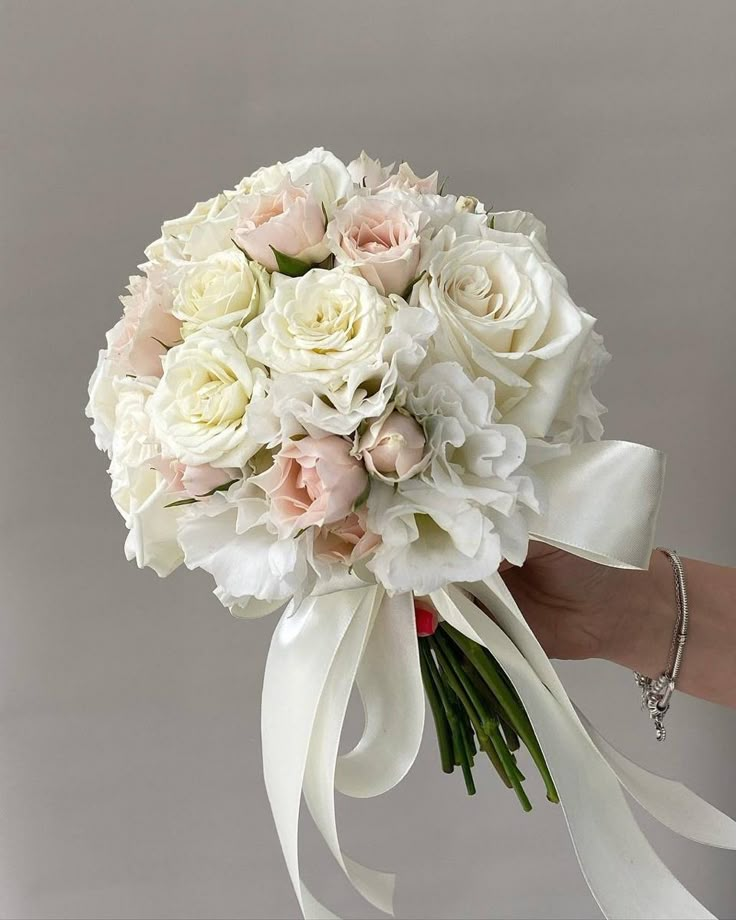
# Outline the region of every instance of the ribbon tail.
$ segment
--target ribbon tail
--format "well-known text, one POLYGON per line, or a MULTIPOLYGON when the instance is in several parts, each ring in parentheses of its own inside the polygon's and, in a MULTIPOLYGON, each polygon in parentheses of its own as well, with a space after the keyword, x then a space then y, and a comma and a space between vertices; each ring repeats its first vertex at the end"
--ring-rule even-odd
POLYGON ((736 849, 736 822, 681 783, 650 772, 627 758, 612 746, 593 726, 578 709, 578 714, 593 742, 627 791, 652 817, 678 835, 702 844, 725 849, 736 849))
POLYGON ((363 619, 372 619, 379 589, 375 586, 347 590, 323 597, 310 597, 297 606, 290 604, 274 631, 264 674, 261 726, 264 779, 285 861, 302 913, 313 920, 329 920, 335 916, 315 900, 300 880, 298 838, 300 804, 309 749, 318 710, 333 662, 354 618, 360 613, 363 619))
POLYGON ((470 638, 490 649, 515 687, 533 724, 559 792, 562 806, 579 863, 586 881, 604 916, 617 920, 652 920, 656 918, 681 917, 703 920, 714 916, 684 888, 657 856, 633 817, 617 777, 591 740, 574 711, 560 703, 505 632, 459 590, 434 592, 432 599, 443 617, 470 638))
POLYGON ((368 902, 386 913, 392 914, 395 878, 392 874, 375 871, 347 858, 342 852, 337 831, 335 809, 335 775, 339 744, 349 700, 366 646, 370 642, 378 609, 384 609, 388 602, 381 592, 376 592, 372 605, 366 605, 356 614, 346 632, 332 663, 320 700, 313 726, 303 783, 304 797, 312 817, 336 860, 352 884, 368 902))
POLYGON ((381 795, 396 786, 409 771, 418 754, 424 730, 425 699, 419 661, 413 599, 411 594, 384 598, 358 670, 357 683, 365 714, 365 723, 361 738, 352 750, 338 758, 335 787, 341 792, 352 797, 365 798, 381 795))
POLYGON ((557 674, 527 623, 502 578, 497 575, 485 582, 469 585, 468 589, 493 612, 494 617, 506 634, 510 636, 542 682, 569 713, 577 721, 628 792, 643 808, 662 824, 681 836, 707 845, 736 850, 736 822, 702 799, 681 783, 653 774, 630 760, 611 746, 570 700, 557 674))

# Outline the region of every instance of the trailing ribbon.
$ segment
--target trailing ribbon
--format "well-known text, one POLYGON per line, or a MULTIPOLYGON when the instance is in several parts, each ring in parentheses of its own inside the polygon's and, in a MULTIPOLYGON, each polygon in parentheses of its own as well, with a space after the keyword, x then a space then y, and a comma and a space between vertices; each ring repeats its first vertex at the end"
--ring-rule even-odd
MULTIPOLYGON (((362 866, 341 853, 335 818, 334 789, 358 798, 379 795, 395 786, 409 770, 418 752, 424 725, 424 699, 411 594, 389 598, 377 584, 322 584, 319 595, 287 608, 274 632, 264 678, 262 725, 264 777, 286 863, 302 911, 307 920, 335 917, 312 896, 300 879, 298 848, 299 811, 302 795, 330 850, 352 884, 371 904, 391 914, 395 877, 362 866), (356 684, 366 713, 362 736, 352 752, 338 757, 338 747, 350 693, 356 684)), ((606 918, 709 918, 713 916, 676 879, 651 848, 628 806, 624 788, 655 818, 676 833, 713 846, 736 849, 736 823, 682 785, 646 771, 617 752, 574 707, 551 664, 498 573, 483 582, 463 586, 493 613, 493 620, 457 585, 432 593, 432 599, 442 617, 469 638, 488 648, 511 680, 528 713, 553 775, 582 873, 606 918)), ((613 441, 585 444, 537 468, 547 490, 546 510, 531 527, 534 538, 614 567, 647 568, 664 474, 664 455, 639 445, 613 441)))

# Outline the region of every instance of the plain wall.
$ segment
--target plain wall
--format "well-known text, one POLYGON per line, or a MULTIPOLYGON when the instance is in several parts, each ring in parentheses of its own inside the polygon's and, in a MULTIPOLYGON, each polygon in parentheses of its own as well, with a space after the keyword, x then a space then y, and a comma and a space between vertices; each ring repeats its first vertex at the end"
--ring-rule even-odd
MULTIPOLYGON (((161 224, 258 167, 322 144, 348 160, 363 148, 387 161, 405 157, 422 173, 438 168, 453 192, 474 194, 496 208, 530 208, 548 223, 553 256, 568 275, 574 299, 595 314, 614 359, 597 391, 608 407, 607 433, 667 450, 670 463, 659 540, 689 555, 735 564, 734 287, 735 283, 736 5, 730 2, 309 2, 25 2, 0 4, 1 245, 0 404, 0 585, 0 914, 6 918, 283 918, 297 915, 262 783, 258 732, 260 683, 273 620, 237 622, 213 599, 208 576, 180 571, 165 582, 124 562, 124 525, 110 501, 104 457, 96 452, 82 409, 97 350, 121 309, 116 298, 161 224)), ((578 918, 599 916, 576 865, 561 812, 543 801, 527 816, 487 770, 477 798, 467 800, 459 777, 443 777, 430 731, 418 762, 401 787, 378 801, 338 803, 345 849, 364 863, 399 870, 398 914, 407 918, 578 918)), ((571 695, 615 744, 647 766, 681 779, 734 815, 735 714, 679 695, 673 704, 667 747, 657 747, 630 674, 600 661, 559 666, 571 695)), ((669 866, 720 917, 736 916, 736 854, 701 849, 656 828, 651 837, 669 866)), ((312 888, 333 908, 350 916, 373 916, 352 893, 312 832, 305 832, 305 870, 312 888)))

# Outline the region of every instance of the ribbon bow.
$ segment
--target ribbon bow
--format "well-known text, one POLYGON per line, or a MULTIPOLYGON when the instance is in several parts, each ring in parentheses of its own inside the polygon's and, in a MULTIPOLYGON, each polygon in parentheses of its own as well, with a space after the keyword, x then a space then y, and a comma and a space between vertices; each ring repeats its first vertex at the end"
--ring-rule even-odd
MULTIPOLYGON (((359 583, 353 587, 322 585, 319 594, 287 607, 273 635, 264 678, 262 709, 262 740, 265 783, 286 863, 302 911, 307 920, 336 917, 305 888, 299 870, 298 831, 302 797, 339 866, 362 896, 385 913, 393 913, 394 876, 362 866, 341 852, 335 816, 335 791, 365 799, 391 790, 407 773, 417 756, 423 732, 425 708, 411 593, 390 597, 379 585, 359 583), (366 713, 362 736, 351 752, 337 756, 349 698, 356 684, 366 713)), ((736 823, 679 783, 648 772, 615 750, 576 709, 499 574, 480 582, 438 590, 430 596, 440 615, 464 635, 489 649, 511 680, 529 715, 553 776, 582 873, 604 916, 624 920, 667 917, 713 918, 670 872, 651 847, 630 810, 624 790, 661 823, 683 836, 711 846, 736 849, 736 823), (493 613, 493 621, 460 588, 464 587, 493 613)), ((578 445, 568 455, 538 467, 547 493, 547 508, 530 529, 533 538, 608 566, 648 568, 663 483, 665 458, 659 451, 628 442, 604 441, 578 445)))

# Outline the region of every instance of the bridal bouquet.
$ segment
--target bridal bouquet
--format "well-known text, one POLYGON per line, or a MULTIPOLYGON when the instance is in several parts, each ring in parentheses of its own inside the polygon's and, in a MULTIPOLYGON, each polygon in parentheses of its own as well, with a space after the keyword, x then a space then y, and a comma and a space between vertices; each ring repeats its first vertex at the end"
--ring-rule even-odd
POLYGON ((297 840, 302 797, 342 870, 369 902, 391 912, 394 876, 362 867, 342 853, 336 829, 334 791, 366 798, 391 789, 411 768, 423 734, 426 693, 446 773, 458 766, 472 795, 474 762, 485 757, 528 811, 521 764, 530 755, 553 802, 561 801, 583 872, 604 913, 615 917, 711 916, 660 863, 631 815, 622 786, 656 817, 679 833, 716 845, 736 846, 735 825, 681 786, 651 775, 612 749, 573 706, 498 573, 502 560, 522 566, 532 538, 614 566, 647 567, 665 466, 662 454, 640 445, 602 440, 601 407, 590 388, 608 357, 591 315, 572 301, 565 278, 551 258, 544 225, 526 211, 490 211, 475 197, 444 194, 436 174, 419 178, 407 164, 387 167, 363 154, 348 165, 319 147, 306 154, 259 170, 179 219, 167 221, 123 299, 124 315, 109 333, 90 383, 89 414, 98 447, 109 454, 112 497, 127 526, 126 556, 166 577, 180 564, 212 574, 216 596, 235 616, 249 618, 282 611, 270 648, 263 689, 262 733, 265 780, 286 862, 302 910, 307 917, 331 917, 301 881, 297 840), (351 752, 337 756, 349 696, 356 685, 366 713, 362 737, 351 752))

